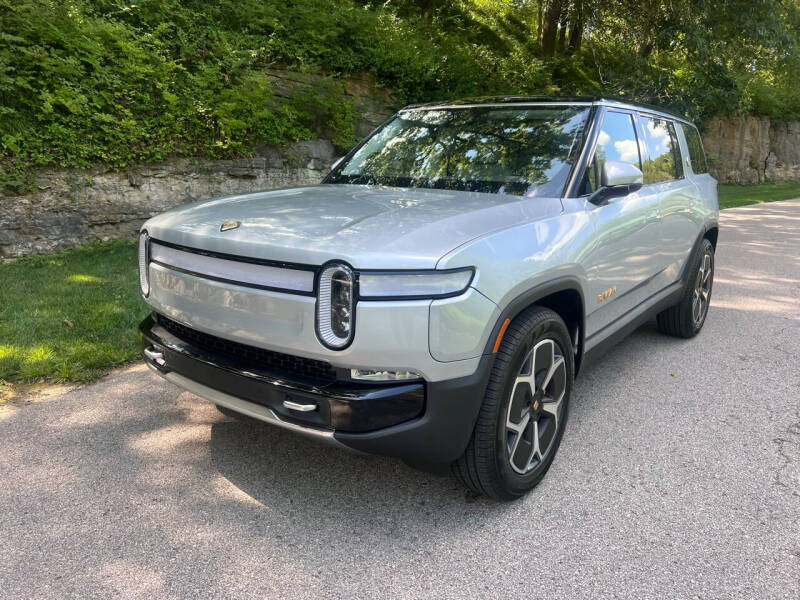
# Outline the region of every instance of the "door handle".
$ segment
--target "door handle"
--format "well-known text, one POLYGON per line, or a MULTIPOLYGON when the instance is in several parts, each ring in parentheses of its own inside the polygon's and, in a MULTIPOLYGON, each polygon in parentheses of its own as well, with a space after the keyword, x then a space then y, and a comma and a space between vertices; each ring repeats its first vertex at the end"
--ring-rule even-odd
POLYGON ((645 218, 645 223, 647 224, 652 223, 656 223, 660 221, 660 215, 657 213, 652 213, 645 218))

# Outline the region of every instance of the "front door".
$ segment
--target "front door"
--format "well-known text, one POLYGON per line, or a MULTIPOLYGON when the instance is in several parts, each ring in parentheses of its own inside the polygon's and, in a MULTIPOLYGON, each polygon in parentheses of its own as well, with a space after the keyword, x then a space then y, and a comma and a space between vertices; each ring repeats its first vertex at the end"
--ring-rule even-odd
MULTIPOLYGON (((607 204, 599 206, 586 202, 586 208, 595 228, 594 240, 582 262, 587 273, 589 294, 586 300, 586 334, 587 338, 622 317, 657 291, 654 287, 657 274, 663 269, 663 258, 659 250, 660 226, 659 200, 661 190, 644 185, 640 190, 621 197, 610 199, 607 204)), ((599 186, 603 162, 608 159, 629 162, 641 170, 643 149, 636 132, 635 115, 624 110, 608 109, 601 115, 602 121, 593 156, 583 180, 581 193, 589 195, 599 186)))

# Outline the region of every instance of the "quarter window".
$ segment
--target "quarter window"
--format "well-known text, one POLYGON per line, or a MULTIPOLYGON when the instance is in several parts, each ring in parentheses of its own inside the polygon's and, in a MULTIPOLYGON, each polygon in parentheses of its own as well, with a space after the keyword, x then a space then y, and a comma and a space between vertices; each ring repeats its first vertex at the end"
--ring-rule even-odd
POLYGON ((701 138, 696 128, 690 125, 682 124, 683 130, 686 138, 692 170, 696 174, 708 173, 708 169, 706 157, 704 152, 701 138))
POLYGON ((683 169, 679 146, 673 122, 664 119, 652 117, 643 117, 642 122, 644 126, 644 137, 647 156, 643 166, 644 184, 649 184, 675 180, 683 177, 683 169))
POLYGON ((607 160, 621 161, 629 163, 641 169, 640 154, 632 115, 625 113, 610 111, 605 114, 602 127, 598 136, 593 158, 589 164, 581 186, 580 195, 590 194, 597 190, 601 184, 600 178, 603 164, 607 160))

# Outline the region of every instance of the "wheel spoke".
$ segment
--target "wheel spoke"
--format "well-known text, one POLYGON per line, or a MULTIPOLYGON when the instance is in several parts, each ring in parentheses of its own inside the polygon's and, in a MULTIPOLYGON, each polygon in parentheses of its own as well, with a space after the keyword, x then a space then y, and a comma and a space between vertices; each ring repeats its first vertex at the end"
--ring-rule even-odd
POLYGON ((557 419, 560 406, 564 396, 564 391, 562 391, 557 398, 551 401, 545 402, 542 403, 542 409, 543 411, 552 415, 557 419))
POLYGON ((537 446, 539 453, 540 461, 548 452, 555 439, 558 425, 557 421, 553 419, 554 420, 547 420, 537 423, 537 446))
POLYGON ((509 420, 507 420, 506 427, 510 430, 518 435, 518 436, 522 434, 527 426, 530 420, 530 413, 526 413, 522 419, 519 423, 513 423, 509 420))
POLYGON ((542 387, 545 391, 547 389, 555 373, 560 369, 565 367, 565 362, 563 357, 559 356, 552 364, 549 369, 542 383, 542 387))
MULTIPOLYGON (((533 363, 533 369, 530 375, 533 377, 542 371, 547 370, 551 367, 554 361, 555 345, 552 340, 547 339, 537 343, 533 350, 534 356, 533 363)), ((535 392, 536 387, 534 382, 533 388, 535 392)))
POLYGON ((541 461, 543 457, 539 441, 540 439, 539 425, 537 421, 534 423, 533 438, 533 446, 530 458, 528 464, 529 466, 534 457, 541 461))
POLYGON ((536 448, 537 441, 536 426, 536 422, 530 422, 529 416, 525 421, 525 426, 516 435, 509 453, 509 459, 512 467, 520 473, 524 473, 528 468, 531 462, 533 454, 536 448))
POLYGON ((533 397, 534 392, 527 377, 518 377, 515 383, 509 406, 507 417, 507 423, 512 424, 519 424, 524 415, 528 414, 530 403, 533 397))

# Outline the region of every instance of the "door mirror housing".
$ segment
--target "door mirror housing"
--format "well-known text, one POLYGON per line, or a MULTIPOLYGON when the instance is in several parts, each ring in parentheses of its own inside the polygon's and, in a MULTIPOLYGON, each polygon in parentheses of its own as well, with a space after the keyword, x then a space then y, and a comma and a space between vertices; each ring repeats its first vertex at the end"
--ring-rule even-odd
POLYGON ((589 197, 589 201, 597 205, 604 205, 612 198, 625 196, 641 188, 643 184, 643 174, 641 170, 628 162, 611 160, 607 160, 603 163, 601 175, 601 186, 589 197))

